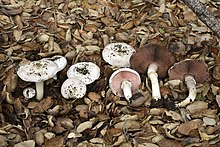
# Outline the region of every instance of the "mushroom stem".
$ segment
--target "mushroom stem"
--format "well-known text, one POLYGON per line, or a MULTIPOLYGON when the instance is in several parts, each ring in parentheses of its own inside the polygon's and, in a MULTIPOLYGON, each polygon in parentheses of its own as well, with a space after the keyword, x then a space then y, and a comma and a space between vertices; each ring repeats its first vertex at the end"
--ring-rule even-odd
POLYGON ((127 81, 123 81, 121 85, 121 88, 123 91, 124 96, 127 101, 130 102, 130 98, 132 97, 132 93, 131 89, 132 85, 131 82, 130 82, 126 80, 127 81))
POLYGON ((195 100, 197 92, 196 89, 196 82, 193 76, 189 75, 186 75, 185 78, 185 82, 189 91, 188 97, 184 100, 181 102, 177 104, 177 106, 182 107, 183 107, 190 103, 191 102, 193 102, 195 100))
POLYGON ((36 99, 40 101, 43 97, 44 91, 44 82, 42 81, 38 82, 36 82, 36 99))
POLYGON ((156 72, 158 68, 157 65, 152 63, 152 64, 149 65, 147 73, 149 78, 151 82, 152 88, 152 95, 153 99, 157 100, 161 99, 160 89, 158 79, 158 74, 156 72))

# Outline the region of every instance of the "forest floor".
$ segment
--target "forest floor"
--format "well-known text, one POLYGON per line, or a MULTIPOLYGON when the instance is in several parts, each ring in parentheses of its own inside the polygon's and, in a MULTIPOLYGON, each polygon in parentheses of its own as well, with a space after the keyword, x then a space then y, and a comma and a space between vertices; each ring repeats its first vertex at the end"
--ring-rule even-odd
MULTIPOLYGON (((220 50, 219 38, 180 0, 81 0, 0 0, 0 147, 42 146, 47 147, 95 146, 100 147, 104 146, 141 147, 196 147, 220 147, 220 141, 220 81, 220 50), (209 72, 209 79, 205 82, 197 85, 197 96, 194 102, 185 107, 179 108, 168 107, 167 103, 152 106, 151 88, 149 79, 145 75, 141 75, 142 83, 135 96, 146 98, 145 104, 137 107, 132 106, 122 97, 115 96, 109 88, 108 80, 114 69, 103 60, 101 52, 107 44, 117 42, 125 42, 136 49, 154 41, 159 41, 171 51, 177 62, 187 59, 201 60, 207 64, 209 72), (27 62, 53 56, 54 55, 62 55, 67 58, 68 64, 65 69, 59 72, 57 80, 52 79, 45 81, 44 98, 40 101, 34 99, 24 99, 23 90, 28 87, 35 88, 35 83, 22 81, 16 73, 19 66, 27 62), (64 99, 61 94, 60 89, 63 82, 67 79, 66 72, 71 65, 82 61, 90 61, 98 65, 101 70, 101 77, 93 83, 87 86, 87 94, 81 99, 64 99)), ((161 93, 165 102, 170 101, 177 103, 187 97, 188 91, 184 82, 171 81, 168 76, 159 80, 161 93)), ((216 0, 200 0, 213 15, 220 20, 220 2, 216 0)))

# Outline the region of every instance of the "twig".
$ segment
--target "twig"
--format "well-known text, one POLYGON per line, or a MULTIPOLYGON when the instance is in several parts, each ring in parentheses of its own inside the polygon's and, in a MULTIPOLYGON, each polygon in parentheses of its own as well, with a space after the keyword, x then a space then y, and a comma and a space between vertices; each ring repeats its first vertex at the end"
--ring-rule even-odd
POLYGON ((211 12, 207 10, 205 6, 198 0, 182 0, 197 16, 201 21, 207 25, 207 27, 209 27, 220 39, 220 23, 211 12))

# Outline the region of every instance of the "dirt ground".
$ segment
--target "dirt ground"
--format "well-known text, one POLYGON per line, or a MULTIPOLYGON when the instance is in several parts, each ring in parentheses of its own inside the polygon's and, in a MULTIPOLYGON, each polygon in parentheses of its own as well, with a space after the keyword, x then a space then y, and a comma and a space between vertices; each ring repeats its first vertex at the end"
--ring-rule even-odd
MULTIPOLYGON (((107 146, 136 147, 220 147, 220 141, 220 108, 220 50, 219 38, 180 0, 50 0, 0 0, 0 147, 32 147, 36 146, 53 147, 85 147, 103 147, 107 146), (124 42, 137 49, 151 43, 156 43, 169 49, 175 59, 175 63, 188 59, 203 61, 207 65, 209 77, 202 83, 196 83, 197 95, 195 101, 184 107, 174 107, 175 104, 185 99, 189 93, 186 84, 182 81, 170 80, 168 75, 159 79, 160 91, 163 99, 156 103, 151 96, 151 82, 146 74, 140 74, 142 82, 132 98, 142 100, 138 105, 131 105, 125 98, 114 95, 109 87, 109 78, 116 68, 104 61, 102 57, 102 51, 108 43, 124 42), (57 79, 52 78, 44 82, 44 98, 39 101, 35 98, 25 99, 23 95, 23 89, 30 87, 35 88, 35 83, 23 81, 17 74, 19 66, 54 55, 63 55, 67 60, 67 66, 57 74, 57 79), (66 72, 71 65, 83 61, 92 62, 99 66, 101 73, 99 79, 88 85, 86 95, 80 99, 65 99, 61 94, 61 85, 67 78, 66 72)), ((199 0, 217 19, 220 19, 220 2, 216 0, 199 0)))

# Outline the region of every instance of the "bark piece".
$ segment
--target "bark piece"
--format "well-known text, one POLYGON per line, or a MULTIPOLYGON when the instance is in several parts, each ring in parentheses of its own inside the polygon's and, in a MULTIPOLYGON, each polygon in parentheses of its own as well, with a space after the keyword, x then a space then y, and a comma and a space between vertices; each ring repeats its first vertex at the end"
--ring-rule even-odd
POLYGON ((220 38, 220 23, 211 12, 207 10, 203 4, 198 0, 182 0, 182 2, 184 2, 197 16, 200 20, 204 23, 220 38))

